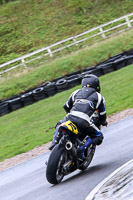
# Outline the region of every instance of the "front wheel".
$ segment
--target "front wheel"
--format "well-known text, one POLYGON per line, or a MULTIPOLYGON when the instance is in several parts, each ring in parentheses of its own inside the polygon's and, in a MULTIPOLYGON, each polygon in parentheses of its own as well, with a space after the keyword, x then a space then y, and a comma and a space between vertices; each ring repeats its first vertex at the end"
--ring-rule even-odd
POLYGON ((49 183, 53 184, 57 184, 61 182, 64 176, 63 168, 64 160, 65 147, 58 144, 57 144, 52 151, 49 158, 46 171, 46 177, 49 183))
POLYGON ((86 152, 86 157, 84 161, 83 162, 79 167, 80 170, 85 170, 90 164, 93 158, 95 151, 96 147, 94 144, 93 146, 88 148, 86 152))

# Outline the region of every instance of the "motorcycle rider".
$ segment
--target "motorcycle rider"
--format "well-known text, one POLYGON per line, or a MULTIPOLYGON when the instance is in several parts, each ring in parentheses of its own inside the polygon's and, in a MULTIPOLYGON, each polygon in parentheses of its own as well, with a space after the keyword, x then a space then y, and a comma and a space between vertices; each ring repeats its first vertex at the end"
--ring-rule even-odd
POLYGON ((86 148, 91 144, 99 145, 102 143, 103 139, 103 135, 99 127, 95 125, 93 121, 93 117, 95 112, 99 113, 99 125, 107 126, 106 115, 106 110, 105 101, 104 97, 100 94, 101 87, 100 86, 100 82, 97 76, 90 74, 91 75, 87 75, 82 79, 81 86, 82 84, 82 89, 77 90, 71 94, 71 95, 68 100, 64 105, 64 108, 67 114, 66 117, 65 116, 63 120, 61 120, 57 123, 52 143, 49 149, 52 150, 54 146, 58 143, 61 137, 60 132, 58 132, 58 129, 60 124, 69 120, 71 121, 78 127, 80 134, 79 134, 82 139, 82 137, 84 138, 87 134, 88 136, 84 145, 83 143, 79 148, 80 156, 81 159, 84 159, 84 153, 86 148))

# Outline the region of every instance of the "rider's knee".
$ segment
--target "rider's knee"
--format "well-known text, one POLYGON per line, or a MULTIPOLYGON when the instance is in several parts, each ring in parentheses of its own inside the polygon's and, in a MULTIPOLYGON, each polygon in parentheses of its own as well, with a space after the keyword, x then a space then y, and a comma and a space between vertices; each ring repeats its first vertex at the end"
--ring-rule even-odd
POLYGON ((99 145, 102 144, 104 136, 103 138, 103 134, 100 136, 96 136, 98 137, 93 138, 93 142, 95 145, 99 145))

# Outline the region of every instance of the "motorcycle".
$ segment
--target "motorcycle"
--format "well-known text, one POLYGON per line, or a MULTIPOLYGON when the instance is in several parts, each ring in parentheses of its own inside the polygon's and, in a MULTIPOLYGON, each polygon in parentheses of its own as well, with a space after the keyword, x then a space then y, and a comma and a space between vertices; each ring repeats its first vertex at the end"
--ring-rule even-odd
POLYGON ((76 136, 78 135, 78 131, 77 126, 70 121, 69 121, 62 123, 59 128, 60 134, 62 136, 58 144, 56 144, 56 145, 51 152, 47 163, 46 174, 47 181, 52 184, 57 184, 61 182, 64 177, 65 176, 73 172, 78 169, 81 170, 85 170, 90 164, 93 158, 95 152, 96 146, 92 144, 89 147, 85 149, 85 158, 81 159, 78 152, 79 146, 83 145, 86 141, 87 135, 82 141, 76 136))

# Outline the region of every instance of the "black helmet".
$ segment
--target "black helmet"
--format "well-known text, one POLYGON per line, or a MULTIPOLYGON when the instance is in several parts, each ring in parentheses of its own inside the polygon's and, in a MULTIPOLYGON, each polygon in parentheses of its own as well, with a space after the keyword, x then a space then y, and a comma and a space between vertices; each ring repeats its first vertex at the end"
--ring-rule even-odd
POLYGON ((87 74, 89 75, 84 76, 82 80, 82 84, 81 82, 83 88, 84 87, 88 87, 86 86, 94 88, 96 91, 100 93, 101 88, 100 87, 100 82, 98 77, 92 74, 87 74))

